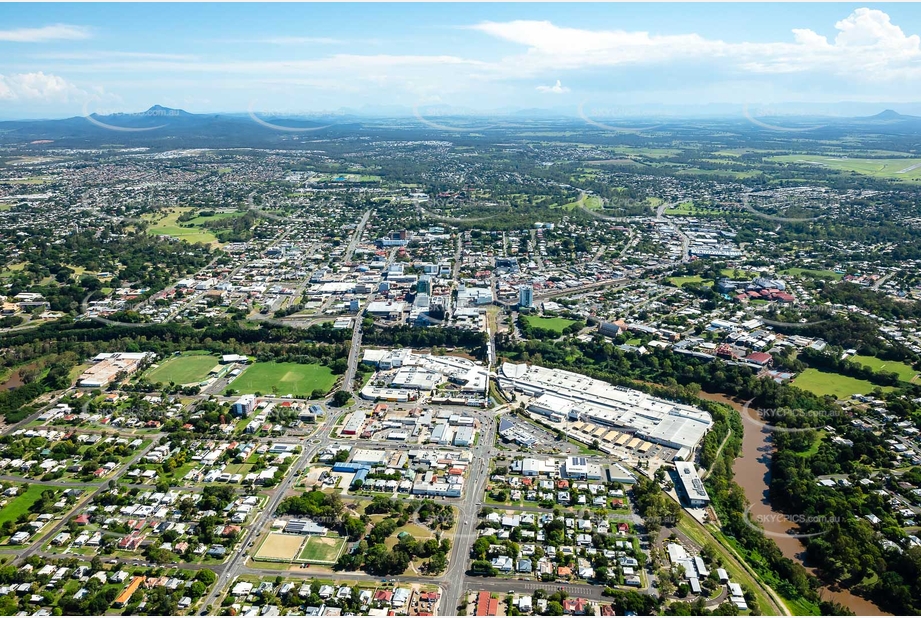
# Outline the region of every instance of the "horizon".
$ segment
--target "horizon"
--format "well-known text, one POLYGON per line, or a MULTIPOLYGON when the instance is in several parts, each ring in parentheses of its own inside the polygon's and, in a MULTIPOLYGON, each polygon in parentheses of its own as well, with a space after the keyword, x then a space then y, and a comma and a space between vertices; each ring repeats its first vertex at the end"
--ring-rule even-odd
MULTIPOLYGON (((443 106, 403 108, 396 106, 384 108, 367 107, 363 109, 342 108, 335 110, 304 111, 272 114, 275 118, 349 118, 363 120, 416 119, 423 123, 432 118, 491 118, 515 121, 539 120, 582 121, 591 124, 593 120, 603 119, 608 121, 650 119, 679 121, 699 119, 716 120, 731 120, 765 118, 807 119, 818 118, 847 120, 866 119, 887 116, 906 118, 921 118, 921 101, 897 105, 883 102, 869 103, 840 102, 836 104, 840 109, 859 108, 869 111, 846 113, 832 111, 827 104, 799 104, 800 108, 810 105, 821 105, 822 110, 810 112, 803 109, 784 111, 788 104, 780 103, 765 109, 752 108, 742 105, 697 106, 697 110, 671 111, 661 110, 636 113, 622 113, 618 115, 588 114, 580 105, 572 109, 558 107, 548 108, 529 107, 481 110, 443 106), (907 108, 916 108, 918 112, 903 111, 907 108), (701 107, 711 107, 710 111, 704 111, 701 107)), ((82 118, 106 118, 154 116, 161 112, 201 116, 254 117, 257 121, 265 110, 221 110, 196 112, 155 103, 144 109, 106 113, 92 112, 85 115, 34 117, 0 117, 0 122, 49 122, 82 118)))

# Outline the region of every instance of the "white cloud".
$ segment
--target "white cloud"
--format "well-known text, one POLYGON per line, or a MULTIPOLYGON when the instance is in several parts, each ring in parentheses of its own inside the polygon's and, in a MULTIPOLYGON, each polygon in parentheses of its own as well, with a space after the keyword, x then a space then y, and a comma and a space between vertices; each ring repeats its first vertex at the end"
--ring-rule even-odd
POLYGON ((547 21, 482 22, 470 28, 503 40, 527 46, 526 53, 504 59, 500 65, 508 75, 536 74, 568 69, 689 62, 718 61, 725 65, 757 73, 788 73, 812 71, 828 72, 849 78, 890 79, 921 75, 921 38, 917 35, 908 36, 882 11, 860 7, 835 24, 838 33, 833 42, 809 29, 792 29, 792 40, 762 43, 734 42, 705 38, 695 33, 664 35, 652 35, 644 31, 594 30, 561 27, 547 21))
POLYGON ((73 99, 82 97, 86 94, 74 85, 57 75, 36 72, 30 73, 13 74, 6 76, 0 74, 0 100, 36 102, 42 103, 53 102, 67 102, 73 99))
POLYGON ((0 30, 0 41, 13 42, 33 43, 60 40, 83 40, 91 38, 91 32, 87 27, 63 24, 56 24, 38 28, 24 28, 8 30, 0 30))
POLYGON ((557 80, 555 85, 551 86, 541 85, 536 87, 536 91, 544 93, 561 94, 566 93, 571 90, 567 87, 562 86, 561 80, 557 80))

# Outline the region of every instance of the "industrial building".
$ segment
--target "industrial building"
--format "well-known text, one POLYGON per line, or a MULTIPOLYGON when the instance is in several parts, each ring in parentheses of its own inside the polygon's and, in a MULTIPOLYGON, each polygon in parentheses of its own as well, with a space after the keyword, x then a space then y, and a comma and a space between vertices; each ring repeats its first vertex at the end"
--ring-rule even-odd
POLYGON ((119 375, 129 376, 138 371, 146 357, 153 356, 150 352, 132 353, 118 352, 120 353, 101 353, 92 359, 96 363, 82 373, 77 385, 84 388, 104 388, 119 375))
POLYGON ((536 398, 529 406, 529 411, 543 415, 554 421, 585 421, 619 430, 625 434, 678 450, 677 459, 689 459, 713 423, 710 414, 697 408, 653 397, 643 392, 616 386, 573 372, 505 362, 500 368, 498 380, 500 388, 506 392, 515 390, 536 398))

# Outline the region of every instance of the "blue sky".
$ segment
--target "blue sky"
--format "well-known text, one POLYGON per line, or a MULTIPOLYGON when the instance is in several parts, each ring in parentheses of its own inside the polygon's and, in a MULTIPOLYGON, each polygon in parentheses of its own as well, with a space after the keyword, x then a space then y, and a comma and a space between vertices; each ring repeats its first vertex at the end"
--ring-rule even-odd
POLYGON ((546 108, 614 117, 661 105, 698 107, 748 105, 769 112, 772 106, 849 101, 915 102, 921 100, 921 7, 913 4, 394 4, 74 4, 0 4, 0 117, 54 117, 146 109, 154 103, 199 112, 254 110, 266 114, 343 110, 441 110, 444 106, 469 111, 546 108))

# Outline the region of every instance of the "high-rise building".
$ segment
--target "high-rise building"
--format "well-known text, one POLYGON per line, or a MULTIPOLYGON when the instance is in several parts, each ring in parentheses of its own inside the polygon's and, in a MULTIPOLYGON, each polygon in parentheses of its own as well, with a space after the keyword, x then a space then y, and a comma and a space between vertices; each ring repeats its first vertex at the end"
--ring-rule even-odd
POLYGON ((519 306, 523 308, 531 308, 533 305, 533 288, 528 285, 523 285, 519 287, 519 306))
POLYGON ((255 407, 256 399, 255 395, 251 394, 247 394, 240 397, 231 407, 231 414, 236 417, 248 417, 255 407))
POLYGON ((418 294, 422 294, 431 295, 431 277, 428 275, 423 275, 418 279, 416 290, 418 294))

